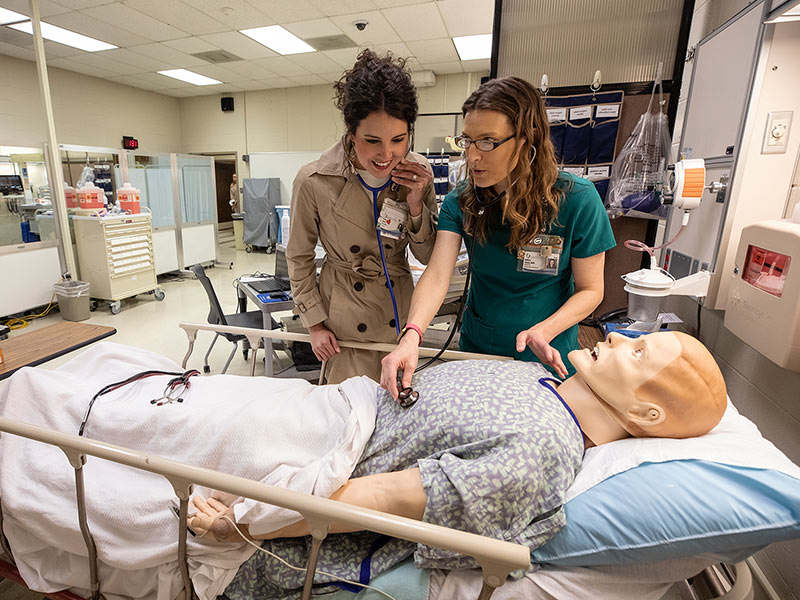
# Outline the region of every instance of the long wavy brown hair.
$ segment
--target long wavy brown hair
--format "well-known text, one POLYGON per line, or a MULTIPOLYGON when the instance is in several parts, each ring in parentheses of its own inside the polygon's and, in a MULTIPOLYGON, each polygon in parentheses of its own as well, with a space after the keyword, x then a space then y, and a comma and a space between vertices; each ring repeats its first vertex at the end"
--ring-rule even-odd
MULTIPOLYGON (((507 117, 514 130, 515 139, 520 143, 516 155, 516 164, 508 176, 509 184, 504 198, 499 207, 490 207, 490 211, 502 210, 502 223, 509 223, 511 231, 507 249, 514 252, 528 243, 539 233, 557 220, 559 206, 564 196, 563 188, 557 183, 559 176, 554 147, 549 136, 549 126, 543 101, 537 89, 526 81, 516 77, 507 77, 488 81, 472 93, 462 106, 463 115, 475 110, 490 110, 502 113, 507 117)), ((464 187, 459 196, 459 201, 464 217, 464 230, 482 244, 486 242, 489 231, 489 224, 497 221, 478 214, 485 207, 475 195, 474 179, 469 172, 469 185, 464 187)))

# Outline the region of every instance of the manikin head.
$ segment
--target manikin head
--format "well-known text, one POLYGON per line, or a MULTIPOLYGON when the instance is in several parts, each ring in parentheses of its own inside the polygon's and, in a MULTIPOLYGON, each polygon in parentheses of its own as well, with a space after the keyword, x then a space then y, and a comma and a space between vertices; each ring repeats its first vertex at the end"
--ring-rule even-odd
POLYGON ((587 436, 597 444, 614 438, 613 428, 620 428, 634 437, 656 437, 687 438, 705 434, 719 422, 727 406, 726 388, 721 372, 708 350, 695 338, 679 332, 658 332, 633 339, 614 333, 592 350, 585 349, 571 352, 569 358, 578 373, 574 377, 588 389, 609 419, 590 419, 581 423, 587 436))

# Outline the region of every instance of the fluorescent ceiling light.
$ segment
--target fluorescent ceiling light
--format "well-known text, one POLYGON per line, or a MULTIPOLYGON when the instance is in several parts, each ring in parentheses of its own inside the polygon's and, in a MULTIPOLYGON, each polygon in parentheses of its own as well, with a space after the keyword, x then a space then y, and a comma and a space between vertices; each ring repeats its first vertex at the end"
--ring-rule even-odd
POLYGON ((452 38, 460 58, 463 61, 491 58, 492 46, 492 34, 475 35, 456 37, 452 38))
POLYGON ((317 51, 314 48, 302 40, 279 25, 240 30, 240 32, 248 37, 282 55, 286 55, 313 52, 317 51))
POLYGON ((219 84, 223 83, 222 82, 185 69, 174 69, 170 70, 157 71, 159 74, 200 86, 219 84))
MULTIPOLYGON (((91 52, 114 49, 119 47, 87 36, 64 29, 56 26, 41 22, 42 37, 49 40, 80 49, 91 52)), ((32 35, 32 22, 28 22, 9 25, 12 28, 32 35)))
POLYGON ((12 23, 29 20, 29 17, 19 13, 0 7, 0 25, 4 25, 10 23, 12 23))

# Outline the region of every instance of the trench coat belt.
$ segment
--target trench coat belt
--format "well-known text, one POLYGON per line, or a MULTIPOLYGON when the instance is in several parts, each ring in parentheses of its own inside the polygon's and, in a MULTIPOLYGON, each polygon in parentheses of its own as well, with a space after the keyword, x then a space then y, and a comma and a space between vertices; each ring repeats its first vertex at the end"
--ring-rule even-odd
MULTIPOLYGON (((329 264, 334 269, 341 272, 352 272, 366 279, 376 279, 384 277, 381 263, 379 258, 373 256, 359 257, 354 257, 352 261, 343 260, 327 254, 325 258, 325 264, 329 264)), ((407 275, 411 272, 407 266, 387 263, 387 269, 390 277, 407 275)))

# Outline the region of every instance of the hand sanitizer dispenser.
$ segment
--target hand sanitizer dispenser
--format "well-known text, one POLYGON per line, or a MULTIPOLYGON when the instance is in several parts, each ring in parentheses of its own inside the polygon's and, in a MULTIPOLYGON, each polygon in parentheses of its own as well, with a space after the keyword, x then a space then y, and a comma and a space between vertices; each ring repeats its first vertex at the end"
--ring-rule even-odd
POLYGON ((742 231, 727 301, 724 323, 727 328, 745 342, 781 367, 794 371, 800 371, 800 204, 791 219, 765 221, 745 227, 742 231))

